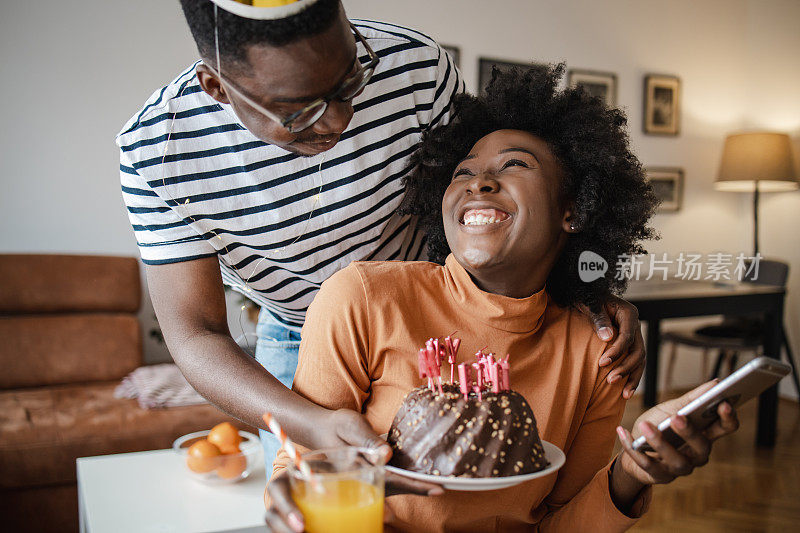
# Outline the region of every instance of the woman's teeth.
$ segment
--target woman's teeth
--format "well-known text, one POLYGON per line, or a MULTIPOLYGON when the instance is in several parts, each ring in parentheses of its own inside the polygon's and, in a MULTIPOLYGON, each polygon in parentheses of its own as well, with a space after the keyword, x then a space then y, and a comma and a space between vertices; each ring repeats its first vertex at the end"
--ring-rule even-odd
POLYGON ((485 225, 493 224, 504 220, 509 217, 506 213, 495 210, 471 210, 464 214, 464 225, 470 226, 485 225))
POLYGON ((492 224, 496 222, 496 217, 487 217, 480 215, 468 218, 465 218, 465 225, 483 225, 492 224))

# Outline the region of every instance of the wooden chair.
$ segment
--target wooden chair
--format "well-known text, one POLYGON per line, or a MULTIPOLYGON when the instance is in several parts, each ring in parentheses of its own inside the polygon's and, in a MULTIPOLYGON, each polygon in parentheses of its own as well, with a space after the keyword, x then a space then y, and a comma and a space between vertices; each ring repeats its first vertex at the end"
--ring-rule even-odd
MULTIPOLYGON (((677 330, 665 332, 662 337, 663 342, 671 344, 665 379, 665 388, 671 388, 678 345, 684 345, 702 349, 703 376, 709 376, 708 364, 710 350, 717 350, 717 357, 710 377, 719 377, 723 363, 727 362, 728 373, 734 372, 741 353, 751 353, 756 357, 762 349, 763 320, 739 316, 726 316, 721 323, 711 324, 692 330, 677 330)), ((758 274, 754 279, 753 273, 749 273, 750 278, 745 278, 743 282, 770 285, 785 286, 788 278, 789 264, 779 261, 761 259, 759 263, 758 274)), ((800 383, 793 355, 784 326, 782 330, 781 355, 784 351, 792 368, 792 377, 800 399, 800 383)))

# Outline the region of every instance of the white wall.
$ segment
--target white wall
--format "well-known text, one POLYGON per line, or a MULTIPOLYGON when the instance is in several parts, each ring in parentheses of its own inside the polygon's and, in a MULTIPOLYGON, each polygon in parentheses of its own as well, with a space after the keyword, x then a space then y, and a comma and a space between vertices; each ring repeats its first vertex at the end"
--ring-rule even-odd
MULTIPOLYGON (((750 251, 751 243, 750 198, 744 194, 716 192, 712 187, 725 134, 751 126, 788 131, 800 146, 800 34, 795 26, 800 17, 800 3, 795 0, 604 0, 500 0, 490 3, 473 0, 406 0, 402 2, 343 0, 350 16, 383 20, 415 27, 445 43, 460 46, 462 69, 470 90, 477 86, 477 57, 482 56, 524 61, 566 61, 569 67, 612 71, 618 75, 618 102, 629 114, 633 144, 645 165, 683 167, 687 176, 684 208, 680 213, 658 215, 654 222, 663 238, 649 247, 654 252, 750 251), (679 75, 683 85, 682 134, 672 139, 641 134, 643 74, 651 72, 679 75)), ((56 252, 137 254, 119 192, 115 133, 151 94, 197 57, 177 0, 144 0, 136 3, 83 0, 68 2, 46 0, 38 2, 6 2, 0 18, 0 55, 4 82, 0 86, 0 181, 0 252, 56 252)), ((786 324, 800 358, 800 192, 763 195, 761 237, 763 253, 792 262, 786 324)), ((685 384, 698 377, 693 358, 685 355, 680 358, 679 377, 685 384)), ((153 346, 147 346, 151 361, 164 356, 153 346)), ((148 320, 151 312, 145 309, 141 317, 148 320)))
MULTIPOLYGON (((38 2, 4 2, 0 19, 0 62, 3 82, 0 86, 0 176, 2 187, 0 198, 0 252, 64 252, 139 256, 121 197, 119 182, 119 154, 114 142, 115 135, 154 90, 170 81, 197 56, 177 1, 149 0, 134 2, 79 0, 71 2, 49 0, 38 2)), ((161 346, 145 334, 146 358, 150 361, 167 360, 169 356, 161 346)), ((147 297, 140 316, 145 332, 154 326, 154 313, 147 297)))

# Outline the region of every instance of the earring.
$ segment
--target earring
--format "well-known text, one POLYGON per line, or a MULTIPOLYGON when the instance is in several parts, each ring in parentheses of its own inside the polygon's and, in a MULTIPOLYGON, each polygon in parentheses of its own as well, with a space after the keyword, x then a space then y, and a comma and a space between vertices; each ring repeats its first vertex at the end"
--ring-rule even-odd
POLYGON ((575 231, 576 229, 575 224, 573 223, 570 224, 570 229, 571 231, 575 231))

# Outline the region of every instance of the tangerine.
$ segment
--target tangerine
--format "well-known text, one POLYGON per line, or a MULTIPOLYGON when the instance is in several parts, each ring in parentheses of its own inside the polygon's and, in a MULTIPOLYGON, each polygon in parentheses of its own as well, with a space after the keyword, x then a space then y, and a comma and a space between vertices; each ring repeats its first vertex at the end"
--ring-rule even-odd
POLYGON ((211 471, 218 467, 220 463, 221 452, 217 446, 209 442, 205 438, 196 442, 189 447, 187 454, 187 466, 193 471, 199 473, 206 473, 211 471))
POLYGON ((213 427, 207 437, 208 442, 216 445, 223 454, 228 454, 239 453, 239 446, 242 440, 237 428, 228 422, 223 422, 213 427))
POLYGON ((221 466, 217 468, 216 473, 220 478, 227 479, 234 479, 240 476, 245 470, 247 466, 247 458, 240 454, 236 454, 234 455, 229 455, 221 457, 222 462, 221 466))

